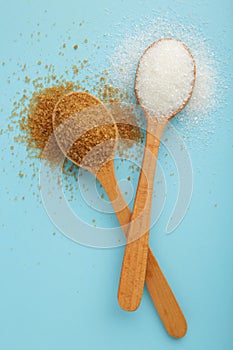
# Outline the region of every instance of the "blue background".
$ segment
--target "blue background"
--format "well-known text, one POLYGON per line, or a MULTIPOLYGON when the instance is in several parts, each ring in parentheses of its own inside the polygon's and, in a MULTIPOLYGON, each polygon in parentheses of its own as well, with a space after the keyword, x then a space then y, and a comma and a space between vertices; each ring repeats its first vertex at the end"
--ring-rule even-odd
POLYGON ((22 181, 18 176, 18 159, 27 155, 23 147, 17 146, 20 157, 11 157, 9 147, 11 136, 5 135, 0 136, 2 152, 1 156, 0 253, 0 348, 5 350, 12 349, 101 349, 155 349, 204 350, 208 348, 215 350, 230 350, 233 346, 232 318, 233 312, 233 237, 232 230, 233 224, 232 207, 233 173, 232 160, 233 152, 232 57, 231 47, 233 40, 233 4, 231 0, 194 2, 188 1, 124 1, 114 2, 90 0, 86 2, 69 0, 62 2, 48 0, 34 1, 0 1, 1 44, 0 61, 12 59, 1 71, 1 128, 6 127, 12 104, 10 100, 18 89, 23 88, 23 83, 7 84, 6 80, 17 67, 16 61, 27 61, 30 71, 40 55, 49 56, 59 67, 60 61, 53 53, 60 39, 69 28, 74 39, 77 28, 72 22, 86 21, 86 25, 81 35, 93 41, 100 35, 110 32, 114 39, 114 26, 129 14, 135 21, 145 15, 150 18, 154 9, 161 15, 166 12, 172 19, 174 12, 192 23, 205 23, 204 33, 219 56, 224 57, 226 63, 220 65, 223 74, 229 77, 229 88, 223 91, 225 102, 213 116, 216 126, 211 142, 190 148, 194 174, 194 190, 190 208, 182 223, 172 235, 165 235, 169 203, 151 233, 151 246, 181 305, 188 322, 189 330, 184 339, 176 340, 169 337, 162 326, 146 290, 140 308, 134 313, 127 313, 121 310, 117 302, 117 289, 124 248, 104 250, 87 248, 73 242, 58 232, 50 221, 42 205, 32 195, 29 187, 30 176, 22 181), (32 46, 25 40, 18 41, 20 31, 25 37, 36 30, 36 23, 40 23, 40 30, 51 34, 48 42, 32 46), (14 194, 25 195, 25 201, 14 200, 14 194), (52 29, 55 22, 56 30, 52 29))

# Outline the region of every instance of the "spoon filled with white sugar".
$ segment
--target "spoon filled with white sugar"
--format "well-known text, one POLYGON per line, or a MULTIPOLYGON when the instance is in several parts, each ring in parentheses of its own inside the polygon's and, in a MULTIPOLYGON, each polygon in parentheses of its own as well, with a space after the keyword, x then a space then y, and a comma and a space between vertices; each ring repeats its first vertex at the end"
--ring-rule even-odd
MULTIPOLYGON (((138 308, 141 300, 144 286, 148 255, 148 246, 154 178, 161 137, 168 122, 172 118, 184 108, 191 97, 195 83, 196 71, 195 63, 191 53, 184 43, 174 39, 166 38, 155 42, 145 51, 140 60, 137 70, 135 82, 135 91, 137 99, 144 112, 147 123, 147 130, 145 150, 141 171, 130 224, 122 267, 118 293, 119 304, 124 310, 133 311, 138 308)), ((167 323, 167 314, 172 312, 172 306, 165 289, 158 297, 163 305, 162 309, 157 309, 164 323, 167 323), (167 304, 167 309, 163 306, 167 304)), ((174 322, 177 315, 173 312, 174 322)))

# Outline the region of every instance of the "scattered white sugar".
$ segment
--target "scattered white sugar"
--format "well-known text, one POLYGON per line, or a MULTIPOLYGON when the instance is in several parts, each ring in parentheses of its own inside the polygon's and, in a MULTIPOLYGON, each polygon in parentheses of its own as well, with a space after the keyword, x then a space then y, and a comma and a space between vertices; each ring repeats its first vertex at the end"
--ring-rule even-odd
POLYGON ((182 132, 191 135, 191 131, 196 131, 199 124, 198 138, 203 141, 208 140, 215 126, 213 114, 222 103, 221 88, 223 84, 222 77, 218 74, 219 64, 213 50, 201 31, 201 27, 200 22, 197 27, 192 25, 182 24, 183 18, 179 18, 175 13, 172 22, 170 16, 159 17, 155 15, 153 19, 146 17, 142 17, 140 21, 136 23, 131 19, 128 30, 120 24, 118 30, 119 32, 117 42, 115 40, 113 51, 109 58, 111 70, 111 78, 114 84, 122 90, 126 90, 133 100, 135 98, 134 89, 135 74, 139 60, 147 47, 153 42, 161 38, 172 37, 184 42, 190 49, 195 60, 196 66, 196 77, 194 89, 191 99, 185 108, 174 120, 178 125, 181 120, 182 132))
POLYGON ((141 106, 149 112, 149 113, 158 117, 167 117, 171 116, 179 110, 186 103, 190 96, 193 89, 195 65, 192 57, 186 46, 180 41, 172 39, 163 39, 157 42, 156 42, 145 52, 140 61, 137 72, 136 83, 137 96, 140 101, 141 106))

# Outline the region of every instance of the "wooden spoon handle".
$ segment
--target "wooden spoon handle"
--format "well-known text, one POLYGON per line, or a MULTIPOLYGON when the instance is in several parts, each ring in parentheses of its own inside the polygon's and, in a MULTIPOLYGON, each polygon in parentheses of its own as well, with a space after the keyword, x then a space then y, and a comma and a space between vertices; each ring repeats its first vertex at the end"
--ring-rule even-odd
MULTIPOLYGON (((147 264, 146 281, 147 287, 153 302, 168 334, 176 338, 180 338, 184 336, 187 330, 187 326, 186 321, 177 301, 168 283, 161 270, 151 249, 149 247, 147 264)), ((114 167, 114 163, 111 161, 104 166, 97 175, 97 177, 107 193, 115 211, 120 224, 126 237, 127 237, 127 232, 128 226, 126 225, 130 222, 131 212, 122 194, 115 176, 114 167)))
POLYGON ((150 248, 149 247, 148 254, 147 266, 146 277, 146 284, 151 297, 155 307, 159 315, 168 334, 175 338, 180 338, 184 337, 187 331, 187 324, 185 318, 179 305, 157 261, 150 248))
POLYGON ((142 168, 139 179, 130 226, 127 238, 128 242, 126 246, 119 285, 118 294, 118 300, 120 305, 124 310, 133 311, 137 309, 140 304, 143 292, 146 274, 148 251, 148 245, 150 226, 152 199, 155 172, 161 137, 166 124, 164 123, 155 123, 151 119, 147 119, 147 129, 151 131, 147 133, 145 150, 142 164, 142 168))

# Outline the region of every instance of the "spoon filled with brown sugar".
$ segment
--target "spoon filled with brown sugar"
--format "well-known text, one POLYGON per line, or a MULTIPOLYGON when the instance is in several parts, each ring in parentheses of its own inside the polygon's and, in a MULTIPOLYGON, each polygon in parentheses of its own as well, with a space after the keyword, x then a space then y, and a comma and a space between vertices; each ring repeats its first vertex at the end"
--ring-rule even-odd
MULTIPOLYGON (((102 102, 95 97, 85 92, 72 92, 61 97, 57 103, 53 112, 53 126, 57 142, 65 156, 78 166, 86 169, 95 175, 104 188, 111 202, 120 224, 126 236, 131 215, 131 212, 122 194, 117 181, 114 168, 114 154, 117 146, 118 132, 116 124, 112 116, 102 102)), ((154 304, 162 320, 167 331, 171 336, 179 338, 186 332, 186 322, 174 295, 156 260, 149 246, 148 248, 148 259, 146 275, 146 284, 154 304)))
MULTIPOLYGON (((118 293, 119 304, 124 310, 133 311, 138 308, 141 300, 146 276, 146 271, 150 258, 148 255, 148 248, 152 199, 155 172, 160 143, 164 131, 168 122, 171 119, 184 108, 190 99, 194 88, 196 73, 195 63, 191 53, 185 44, 175 39, 167 38, 154 42, 144 53, 139 62, 136 74, 135 85, 135 91, 137 99, 145 115, 147 126, 146 142, 143 162, 133 209, 130 226, 127 237, 128 241, 125 250, 118 293)), ((183 322, 180 326, 180 334, 185 334, 186 329, 183 322)), ((165 289, 163 294, 159 298, 167 298, 167 303, 170 303, 165 289)), ((166 323, 166 313, 162 316, 166 323)), ((179 332, 178 328, 175 332, 179 332)))

